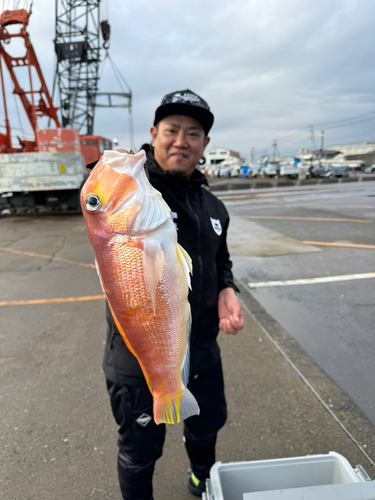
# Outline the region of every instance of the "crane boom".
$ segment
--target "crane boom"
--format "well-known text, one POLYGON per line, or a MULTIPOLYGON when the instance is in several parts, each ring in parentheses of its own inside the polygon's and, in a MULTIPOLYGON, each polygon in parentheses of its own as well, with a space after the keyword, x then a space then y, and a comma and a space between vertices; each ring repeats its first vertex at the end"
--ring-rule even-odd
POLYGON ((13 93, 19 96, 28 119, 34 134, 34 140, 30 141, 20 140, 22 152, 37 151, 37 118, 44 116, 50 117, 55 123, 57 128, 61 126, 57 114, 57 108, 54 106, 43 76, 40 66, 27 31, 31 10, 28 12, 24 9, 10 11, 8 10, 3 12, 0 17, 0 63, 1 83, 2 85, 6 127, 6 134, 2 138, 2 152, 7 153, 15 151, 12 146, 10 134, 10 128, 7 113, 6 97, 4 89, 2 62, 3 60, 9 73, 14 86, 13 93), (26 54, 22 57, 12 57, 5 49, 5 45, 9 44, 12 38, 23 38, 26 50, 26 54), (28 71, 28 90, 21 87, 15 70, 20 67, 27 67, 28 71), (20 30, 14 33, 9 33, 7 29, 8 25, 18 25, 20 30), (39 82, 33 82, 32 73, 32 68, 34 68, 38 78, 39 82))

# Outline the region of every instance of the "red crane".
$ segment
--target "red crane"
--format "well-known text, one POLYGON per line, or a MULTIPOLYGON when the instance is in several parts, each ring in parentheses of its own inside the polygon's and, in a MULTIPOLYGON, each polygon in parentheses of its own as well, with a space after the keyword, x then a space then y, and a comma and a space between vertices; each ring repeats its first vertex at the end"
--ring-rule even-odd
POLYGON ((51 97, 49 93, 35 53, 27 32, 27 28, 32 10, 28 12, 24 9, 10 11, 8 10, 3 12, 0 17, 0 75, 4 106, 6 134, 0 133, 0 153, 10 153, 18 151, 27 152, 38 151, 38 129, 37 118, 44 116, 50 117, 54 121, 57 128, 61 127, 57 114, 57 108, 53 104, 51 97), (3 68, 2 61, 4 61, 13 83, 14 87, 13 93, 18 95, 20 99, 31 126, 34 133, 34 141, 19 140, 21 148, 13 148, 11 138, 11 130, 9 122, 4 82, 3 68), (13 57, 5 50, 5 46, 10 43, 11 38, 23 38, 26 50, 26 54, 22 57, 13 57), (22 88, 15 73, 15 69, 19 67, 28 68, 28 89, 22 88), (19 31, 10 34, 6 28, 11 25, 15 25, 19 26, 19 31), (32 74, 32 67, 34 67, 39 81, 33 83, 32 74))
MULTIPOLYGON (((5 124, 5 133, 0 133, 0 214, 15 210, 32 209, 42 207, 77 209, 79 205, 79 189, 87 173, 85 165, 89 168, 96 163, 105 149, 112 149, 111 141, 103 137, 91 135, 79 136, 78 130, 68 123, 65 129, 61 127, 57 114, 58 108, 54 106, 27 31, 32 9, 17 9, 7 10, 0 15, 0 81, 4 106, 5 124), (4 80, 4 68, 9 72, 13 87, 13 94, 19 97, 34 135, 33 140, 19 140, 20 145, 15 147, 12 142, 4 80), (7 46, 12 40, 19 38, 26 49, 21 56, 13 56, 8 53, 7 46), (53 120, 56 128, 38 129, 38 120, 42 117, 47 117, 53 120)), ((62 42, 62 49, 71 51, 74 44, 67 42, 62 42)), ((128 97, 130 103, 131 94, 117 93, 116 95, 128 97)), ((108 43, 108 33, 103 33, 103 38, 108 43)), ((15 5, 20 5, 16 0, 15 5)))

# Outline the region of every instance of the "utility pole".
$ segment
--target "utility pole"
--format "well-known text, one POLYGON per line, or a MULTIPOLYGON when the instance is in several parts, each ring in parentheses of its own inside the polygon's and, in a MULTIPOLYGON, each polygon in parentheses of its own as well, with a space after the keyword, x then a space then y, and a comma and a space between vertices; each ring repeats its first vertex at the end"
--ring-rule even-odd
POLYGON ((310 126, 310 151, 316 150, 316 145, 314 131, 314 127, 312 126, 310 126))
POLYGON ((251 149, 251 163, 254 163, 255 159, 255 149, 253 146, 251 149))
POLYGON ((274 140, 273 145, 272 143, 273 149, 272 161, 277 161, 278 157, 279 159, 279 154, 277 146, 277 140, 274 140))
POLYGON ((321 138, 321 146, 320 150, 323 151, 324 149, 324 131, 323 129, 319 135, 320 140, 321 138))

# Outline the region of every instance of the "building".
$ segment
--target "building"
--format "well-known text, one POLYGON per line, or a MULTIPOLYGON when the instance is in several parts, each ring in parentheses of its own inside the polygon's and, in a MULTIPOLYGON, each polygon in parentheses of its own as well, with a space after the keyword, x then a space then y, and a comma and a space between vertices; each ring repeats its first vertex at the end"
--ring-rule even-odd
POLYGON ((225 161, 229 163, 239 163, 243 165, 247 164, 246 163, 246 159, 240 157, 240 153, 228 149, 222 148, 214 148, 209 150, 206 156, 206 167, 208 168, 223 162, 225 161))
POLYGON ((333 145, 329 147, 329 150, 339 151, 341 154, 336 157, 335 160, 341 158, 344 160, 364 160, 366 167, 370 166, 375 164, 375 141, 371 141, 360 144, 333 145))

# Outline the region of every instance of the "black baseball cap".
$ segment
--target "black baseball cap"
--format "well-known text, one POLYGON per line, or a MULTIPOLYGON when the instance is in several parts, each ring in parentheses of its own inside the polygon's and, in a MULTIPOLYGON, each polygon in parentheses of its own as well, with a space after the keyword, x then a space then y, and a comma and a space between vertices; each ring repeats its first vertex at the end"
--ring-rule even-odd
POLYGON ((214 118, 206 101, 187 88, 186 90, 178 91, 165 95, 162 100, 160 106, 156 109, 154 122, 153 125, 155 126, 164 118, 171 115, 182 115, 191 117, 198 121, 202 126, 207 136, 213 124, 214 118))

